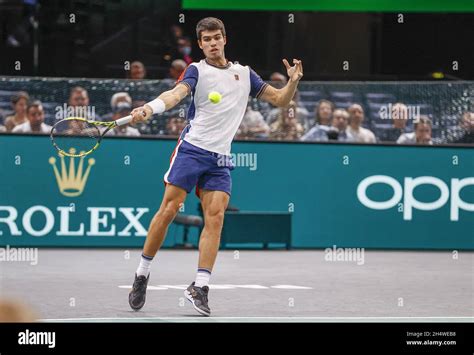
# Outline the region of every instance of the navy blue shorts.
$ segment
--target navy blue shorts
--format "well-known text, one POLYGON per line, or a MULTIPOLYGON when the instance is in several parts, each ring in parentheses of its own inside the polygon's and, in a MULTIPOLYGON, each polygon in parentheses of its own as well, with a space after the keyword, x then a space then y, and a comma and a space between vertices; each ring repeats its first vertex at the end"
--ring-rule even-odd
POLYGON ((223 191, 231 195, 232 182, 230 172, 234 167, 229 156, 225 156, 217 153, 211 152, 193 145, 184 140, 180 139, 171 157, 170 167, 164 176, 164 180, 166 184, 171 184, 183 188, 187 193, 191 192, 194 187, 196 187, 196 193, 199 197, 199 190, 203 189, 213 191, 223 191))

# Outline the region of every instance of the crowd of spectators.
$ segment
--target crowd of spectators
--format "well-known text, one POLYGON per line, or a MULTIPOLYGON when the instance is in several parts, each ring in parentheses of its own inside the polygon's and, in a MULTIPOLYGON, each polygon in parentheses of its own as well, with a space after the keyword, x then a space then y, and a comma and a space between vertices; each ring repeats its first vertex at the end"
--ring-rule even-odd
MULTIPOLYGON (((250 98, 242 122, 236 135, 236 139, 250 139, 283 140, 313 142, 344 142, 369 143, 390 142, 400 144, 418 144, 429 145, 447 143, 474 144, 474 112, 464 112, 459 118, 459 124, 445 128, 442 139, 433 137, 433 122, 429 116, 421 114, 413 115, 405 103, 397 102, 389 105, 390 113, 383 129, 374 131, 362 104, 350 103, 341 106, 327 99, 319 99, 310 114, 307 105, 303 105, 301 101, 302 94, 297 92, 287 107, 272 107, 267 102, 265 110, 255 104, 255 99, 250 98)), ((142 105, 147 101, 141 100, 134 100, 129 92, 122 91, 111 94, 109 111, 100 115, 94 112, 87 89, 80 86, 74 86, 70 90, 65 106, 67 110, 58 115, 57 108, 46 106, 25 91, 15 92, 10 99, 10 110, 0 109, 0 132, 48 134, 54 121, 65 117, 75 116, 104 121, 116 120, 130 114, 133 109, 142 105), (45 122, 45 114, 54 115, 54 120, 45 122)), ((151 134, 177 137, 188 123, 186 119, 186 105, 184 101, 178 110, 173 110, 162 117, 155 117, 153 122, 136 127, 128 125, 109 131, 108 135, 136 137, 151 134), (149 130, 152 123, 160 126, 160 130, 149 130)), ((169 86, 173 85, 186 67, 186 61, 176 58, 170 67, 169 86)), ((276 88, 286 85, 286 77, 279 73, 274 73, 269 77, 276 88)), ((141 69, 137 66, 138 70, 131 73, 146 73, 145 69, 141 69)))
MULTIPOLYGON (((298 104, 298 94, 286 108, 270 108, 263 113, 253 107, 251 98, 236 136, 237 139, 295 140, 310 142, 324 142, 331 141, 365 143, 390 142, 401 144, 417 144, 432 145, 438 143, 432 136, 432 121, 427 115, 410 116, 406 105, 400 102, 391 105, 390 127, 384 130, 382 135, 377 136, 369 127, 365 127, 366 116, 362 105, 354 103, 345 108, 336 107, 334 103, 325 99, 320 100, 315 104, 314 117, 310 117, 306 108, 298 104)), ((41 102, 32 98, 26 91, 20 91, 11 96, 11 111, 0 118, 0 132, 48 134, 52 127, 45 122, 45 108, 41 102)), ((110 99, 110 111, 100 117, 90 110, 89 94, 85 88, 76 85, 70 90, 67 106, 69 111, 64 112, 64 116, 76 116, 105 121, 116 120, 130 114, 132 109, 142 105, 144 100, 134 101, 128 92, 116 92, 110 99)), ((474 144, 474 112, 464 112, 459 120, 459 125, 447 129, 443 143, 455 143, 474 144)), ((164 118, 163 126, 160 135, 177 137, 188 123, 183 115, 173 115, 164 118)), ((128 125, 109 131, 108 135, 137 137, 141 135, 142 129, 128 125)), ((279 73, 273 73, 272 78, 277 79, 279 73)), ((179 62, 175 64, 181 68, 185 65, 179 62)), ((285 77, 280 77, 283 86, 285 77)))
MULTIPOLYGON (((433 123, 431 118, 422 114, 412 114, 405 103, 397 102, 386 106, 391 110, 383 130, 379 130, 375 133, 367 121, 366 114, 362 104, 356 103, 350 103, 342 107, 338 107, 332 102, 326 99, 322 99, 317 102, 314 109, 314 117, 310 117, 306 108, 299 104, 298 94, 287 107, 266 110, 266 114, 253 109, 251 104, 249 103, 241 125, 236 138, 245 139, 296 140, 311 142, 323 142, 332 141, 362 143, 381 143, 412 144, 429 145, 447 143, 473 144, 474 140, 474 112, 464 112, 460 118, 458 126, 446 128, 444 139, 433 138, 433 123)), ((279 73, 275 73, 271 75, 275 80, 279 73)))
MULTIPOLYGON (((192 42, 190 37, 184 35, 182 27, 178 25, 172 25, 165 41, 169 47, 165 56, 165 59, 169 61, 168 73, 166 74, 166 78, 161 77, 158 79, 167 79, 176 81, 187 66, 194 61, 192 55, 192 42)), ((130 65, 125 68, 125 78, 135 80, 152 79, 154 78, 147 75, 148 71, 144 63, 138 60, 134 60, 130 65)))

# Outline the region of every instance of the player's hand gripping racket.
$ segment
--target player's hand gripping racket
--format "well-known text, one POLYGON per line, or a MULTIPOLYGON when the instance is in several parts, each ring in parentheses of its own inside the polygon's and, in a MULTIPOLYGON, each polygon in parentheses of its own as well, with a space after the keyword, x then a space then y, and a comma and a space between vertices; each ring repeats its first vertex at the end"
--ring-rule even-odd
POLYGON ((66 118, 55 123, 51 130, 50 136, 52 141, 53 146, 57 149, 59 153, 65 156, 76 157, 84 156, 90 154, 98 148, 105 134, 112 129, 116 127, 128 124, 132 121, 132 115, 127 116, 114 121, 105 122, 90 120, 84 118, 76 117, 66 118))

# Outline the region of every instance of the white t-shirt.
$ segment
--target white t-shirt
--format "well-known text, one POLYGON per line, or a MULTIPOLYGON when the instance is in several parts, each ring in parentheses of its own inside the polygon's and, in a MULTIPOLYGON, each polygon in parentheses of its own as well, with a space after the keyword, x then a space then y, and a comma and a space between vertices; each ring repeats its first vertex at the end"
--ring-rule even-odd
MULTIPOLYGON (((397 141, 396 143, 399 144, 417 144, 415 132, 411 132, 409 133, 405 133, 401 135, 400 136, 397 141)), ((431 139, 427 144, 430 145, 434 144, 433 143, 431 139)))
POLYGON ((353 130, 351 126, 346 127, 346 132, 350 141, 364 143, 376 143, 376 138, 373 132, 363 127, 359 127, 359 131, 353 130))
POLYGON ((220 67, 210 64, 205 59, 190 64, 177 82, 187 85, 191 89, 192 97, 187 117, 190 122, 190 127, 183 139, 196 146, 209 151, 225 155, 230 155, 231 149, 231 143, 239 127, 247 107, 248 96, 259 97, 267 85, 250 67, 228 62, 226 66, 220 67), (212 103, 208 98, 209 93, 214 91, 220 93, 222 97, 220 102, 216 104, 212 103))
POLYGON ((45 133, 49 134, 51 131, 52 127, 44 123, 41 124, 39 132, 33 132, 29 121, 28 121, 16 126, 12 131, 14 133, 45 133))

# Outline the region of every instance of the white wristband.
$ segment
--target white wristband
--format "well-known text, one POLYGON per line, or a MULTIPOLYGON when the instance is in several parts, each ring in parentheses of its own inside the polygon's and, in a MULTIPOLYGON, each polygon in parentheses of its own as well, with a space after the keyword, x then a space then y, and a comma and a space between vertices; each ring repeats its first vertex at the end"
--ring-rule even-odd
POLYGON ((153 114, 159 114, 163 113, 166 109, 165 107, 165 103, 161 99, 157 98, 145 104, 151 107, 153 114))

